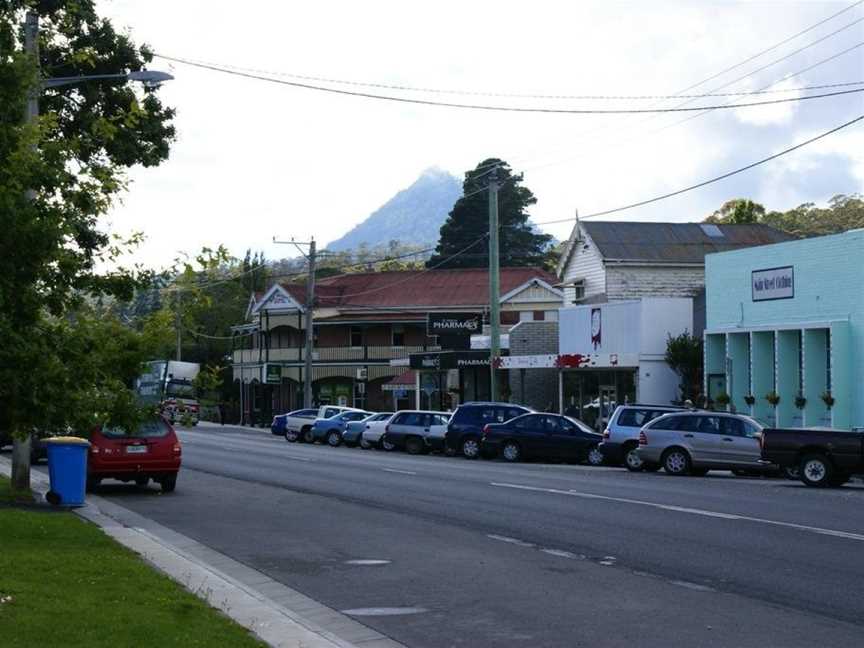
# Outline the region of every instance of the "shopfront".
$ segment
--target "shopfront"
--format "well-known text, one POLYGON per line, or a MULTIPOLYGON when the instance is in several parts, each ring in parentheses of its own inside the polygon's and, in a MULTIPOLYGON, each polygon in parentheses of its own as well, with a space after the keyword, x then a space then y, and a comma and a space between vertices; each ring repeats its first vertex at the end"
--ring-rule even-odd
POLYGON ((707 326, 705 336, 705 391, 717 406, 752 415, 764 425, 787 427, 830 427, 844 429, 864 426, 864 247, 864 230, 706 256, 707 326))

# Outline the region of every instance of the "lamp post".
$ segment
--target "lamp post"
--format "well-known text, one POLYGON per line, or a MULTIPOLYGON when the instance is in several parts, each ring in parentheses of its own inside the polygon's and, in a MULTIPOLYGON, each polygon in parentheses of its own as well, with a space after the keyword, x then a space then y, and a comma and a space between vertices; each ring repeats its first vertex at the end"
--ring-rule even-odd
MULTIPOLYGON (((126 73, 105 74, 41 79, 29 92, 25 109, 25 123, 29 124, 37 120, 39 115, 39 96, 43 90, 94 81, 114 80, 124 82, 134 81, 142 83, 147 87, 155 87, 165 81, 173 79, 172 75, 166 72, 145 70, 126 73)), ((24 490, 30 488, 30 469, 31 441, 29 434, 25 439, 13 438, 12 477, 13 488, 24 490)), ((39 34, 39 18, 37 13, 28 10, 25 18, 24 29, 24 39, 25 51, 34 61, 38 70, 39 62, 38 38, 39 34)), ((35 198, 35 190, 29 189, 26 197, 31 200, 35 198)))

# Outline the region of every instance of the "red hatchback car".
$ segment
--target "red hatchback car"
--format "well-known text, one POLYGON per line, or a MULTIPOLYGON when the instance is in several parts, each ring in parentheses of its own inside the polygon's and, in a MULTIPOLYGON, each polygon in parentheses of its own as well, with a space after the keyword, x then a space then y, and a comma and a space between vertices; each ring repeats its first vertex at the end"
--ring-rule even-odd
POLYGON ((133 481, 140 486, 146 486, 151 479, 160 484, 163 492, 174 491, 181 462, 182 449, 173 427, 161 417, 142 424, 133 435, 122 429, 100 426, 91 433, 87 472, 87 489, 92 490, 98 486, 102 479, 111 478, 126 482, 133 481))

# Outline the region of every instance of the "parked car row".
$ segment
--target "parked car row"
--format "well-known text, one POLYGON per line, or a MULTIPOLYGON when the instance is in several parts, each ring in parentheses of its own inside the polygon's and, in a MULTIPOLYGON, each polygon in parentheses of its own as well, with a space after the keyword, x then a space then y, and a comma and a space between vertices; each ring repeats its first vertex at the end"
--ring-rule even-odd
POLYGON ((836 486, 844 484, 855 472, 864 473, 864 433, 809 430, 766 430, 754 419, 745 415, 660 405, 629 404, 616 406, 602 435, 574 417, 538 412, 510 403, 474 402, 463 404, 452 413, 420 410, 375 413, 357 409, 331 406, 300 410, 273 418, 272 433, 283 434, 288 442, 322 443, 404 451, 413 454, 437 451, 469 458, 499 458, 511 463, 535 458, 574 461, 595 465, 622 465, 631 472, 653 472, 662 469, 671 476, 703 476, 712 470, 728 470, 736 474, 799 477, 810 486, 836 486))

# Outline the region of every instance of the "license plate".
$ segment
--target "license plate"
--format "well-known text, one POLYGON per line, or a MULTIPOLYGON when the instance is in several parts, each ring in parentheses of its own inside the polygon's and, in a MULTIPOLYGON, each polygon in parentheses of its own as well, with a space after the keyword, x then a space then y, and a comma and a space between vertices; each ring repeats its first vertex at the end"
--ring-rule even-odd
POLYGON ((126 454, 143 454, 148 452, 148 446, 126 446, 126 454))

